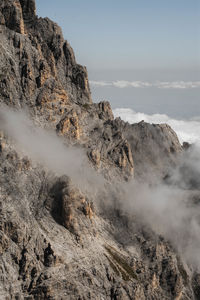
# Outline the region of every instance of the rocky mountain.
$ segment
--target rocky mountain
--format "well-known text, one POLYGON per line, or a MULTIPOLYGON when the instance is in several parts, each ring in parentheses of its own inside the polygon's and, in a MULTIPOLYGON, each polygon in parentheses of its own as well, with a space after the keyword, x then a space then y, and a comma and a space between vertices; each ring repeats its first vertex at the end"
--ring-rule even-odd
MULTIPOLYGON (((167 124, 159 125, 142 122, 131 125, 113 117, 109 102, 92 103, 86 67, 77 64, 74 53, 68 42, 64 40, 61 30, 58 25, 47 18, 37 18, 34 0, 1 0, 0 7, 0 100, 2 113, 6 107, 16 110, 25 110, 35 125, 55 132, 68 145, 82 149, 91 169, 104 179, 105 183, 98 188, 98 193, 93 193, 76 185, 67 169, 63 174, 57 174, 19 149, 4 128, 0 128, 0 295, 0 299, 74 299, 78 300, 95 299, 101 300, 106 299, 121 300, 136 299, 200 299, 200 275, 194 273, 192 267, 185 262, 170 242, 140 221, 138 217, 128 215, 120 209, 119 201, 123 201, 124 194, 120 186, 134 180, 142 181, 149 179, 163 178, 171 167, 176 167, 177 157, 183 150, 174 131, 167 124)), ((0 113, 0 121, 4 114, 0 113)))

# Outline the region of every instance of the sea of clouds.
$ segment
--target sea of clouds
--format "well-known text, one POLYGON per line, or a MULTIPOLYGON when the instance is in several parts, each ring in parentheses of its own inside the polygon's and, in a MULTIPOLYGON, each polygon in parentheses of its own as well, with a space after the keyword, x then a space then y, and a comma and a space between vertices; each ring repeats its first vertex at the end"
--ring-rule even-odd
POLYGON ((142 120, 146 121, 144 122, 152 123, 156 124, 165 123, 169 124, 176 133, 181 143, 185 142, 194 143, 200 144, 200 117, 187 120, 182 120, 174 119, 164 114, 156 114, 150 115, 138 112, 135 112, 134 110, 126 108, 118 108, 113 111, 115 117, 119 117, 123 120, 132 124, 132 123, 136 123, 141 121, 142 120))
POLYGON ((107 87, 124 88, 147 88, 152 87, 162 89, 186 89, 199 88, 200 86, 200 81, 157 81, 153 82, 147 81, 137 81, 117 80, 115 81, 90 81, 90 85, 96 87, 104 87, 109 86, 107 87))

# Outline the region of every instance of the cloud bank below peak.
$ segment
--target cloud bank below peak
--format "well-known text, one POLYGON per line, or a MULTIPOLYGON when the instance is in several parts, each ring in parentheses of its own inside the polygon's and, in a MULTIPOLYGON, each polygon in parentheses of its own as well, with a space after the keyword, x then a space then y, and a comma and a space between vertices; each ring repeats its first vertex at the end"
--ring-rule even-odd
POLYGON ((134 110, 126 108, 118 108, 113 110, 114 115, 115 117, 119 117, 123 120, 132 124, 140 122, 142 120, 146 121, 145 122, 157 124, 165 123, 169 124, 176 133, 181 143, 186 142, 199 144, 200 146, 200 119, 180 120, 171 118, 168 116, 164 114, 157 114, 149 115, 144 113, 136 112, 134 110))
POLYGON ((157 81, 153 82, 143 81, 128 81, 124 80, 108 81, 96 81, 90 80, 90 85, 94 87, 105 87, 126 88, 148 88, 169 89, 185 89, 200 88, 200 81, 171 81, 173 82, 165 81, 157 81))

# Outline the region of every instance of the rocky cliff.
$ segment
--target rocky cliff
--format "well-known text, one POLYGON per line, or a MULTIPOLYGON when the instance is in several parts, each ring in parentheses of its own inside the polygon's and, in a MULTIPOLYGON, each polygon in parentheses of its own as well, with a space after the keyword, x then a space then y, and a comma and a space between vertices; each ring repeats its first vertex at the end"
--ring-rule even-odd
POLYGON ((97 195, 81 191, 71 180, 67 171, 61 177, 19 151, 12 139, 2 129, 0 139, 0 299, 119 299, 195 299, 200 297, 198 275, 192 276, 190 267, 184 263, 169 242, 146 227, 136 218, 130 219, 120 211, 116 200, 119 195, 117 187, 113 193, 108 192, 113 184, 130 181, 134 177, 143 180, 148 176, 163 177, 171 166, 175 166, 177 155, 183 150, 176 135, 168 125, 153 125, 142 122, 131 125, 113 117, 112 111, 108 102, 92 103, 86 67, 77 64, 74 53, 69 43, 65 41, 59 26, 47 18, 37 18, 34 0, 2 0, 0 4, 0 103, 16 110, 25 109, 34 123, 44 128, 52 130, 69 144, 82 148, 92 168, 106 180, 106 184, 97 195))

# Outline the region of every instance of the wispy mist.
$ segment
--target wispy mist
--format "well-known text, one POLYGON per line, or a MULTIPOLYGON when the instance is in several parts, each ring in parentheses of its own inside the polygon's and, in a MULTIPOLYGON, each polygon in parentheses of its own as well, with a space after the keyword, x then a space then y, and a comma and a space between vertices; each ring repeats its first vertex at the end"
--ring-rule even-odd
POLYGON ((102 204, 105 210, 115 208, 121 209, 133 224, 136 219, 143 224, 170 241, 174 248, 176 248, 184 260, 195 266, 200 270, 200 260, 199 256, 200 242, 200 162, 200 150, 198 146, 193 146, 181 154, 177 163, 177 168, 169 170, 169 173, 165 180, 157 178, 154 183, 144 182, 138 182, 134 179, 127 183, 119 182, 106 185, 104 179, 92 169, 88 161, 86 154, 82 149, 65 144, 62 139, 51 132, 35 126, 28 118, 24 112, 17 112, 10 109, 1 108, 0 117, 0 129, 5 131, 10 138, 14 140, 19 150, 25 152, 31 159, 44 165, 49 169, 59 175, 65 174, 70 176, 75 184, 83 190, 89 191, 97 195, 93 199, 102 204))
POLYGON ((158 234, 162 236, 167 240, 171 242, 172 246, 175 248, 185 261, 200 271, 200 259, 199 255, 200 243, 200 159, 200 148, 196 145, 181 154, 177 168, 170 170, 169 176, 164 179, 158 179, 153 183, 131 181, 133 182, 125 183, 121 187, 123 196, 118 199, 119 205, 125 214, 129 215, 129 220, 134 222, 135 218, 158 234))
POLYGON ((60 176, 65 174, 71 177, 74 182, 82 189, 90 189, 91 186, 102 184, 102 177, 94 171, 90 165, 84 150, 78 147, 71 146, 67 141, 57 136, 55 132, 38 127, 33 123, 24 111, 16 111, 1 106, 0 115, 0 129, 4 131, 8 136, 14 140, 15 144, 19 151, 25 154, 34 161, 43 165, 60 176))

